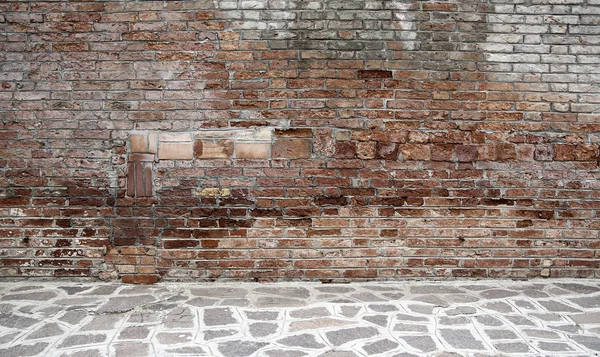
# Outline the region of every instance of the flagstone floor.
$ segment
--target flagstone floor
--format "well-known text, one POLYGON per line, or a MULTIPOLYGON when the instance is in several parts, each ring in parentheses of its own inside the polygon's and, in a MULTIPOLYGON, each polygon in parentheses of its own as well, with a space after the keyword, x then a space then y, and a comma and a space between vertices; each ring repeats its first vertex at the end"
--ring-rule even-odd
POLYGON ((570 280, 519 281, 499 280, 409 281, 338 284, 292 283, 261 284, 241 283, 165 283, 149 286, 63 281, 0 281, 0 356, 67 356, 88 357, 105 356, 134 357, 139 356, 326 357, 382 356, 389 357, 432 356, 600 356, 600 280, 570 280))

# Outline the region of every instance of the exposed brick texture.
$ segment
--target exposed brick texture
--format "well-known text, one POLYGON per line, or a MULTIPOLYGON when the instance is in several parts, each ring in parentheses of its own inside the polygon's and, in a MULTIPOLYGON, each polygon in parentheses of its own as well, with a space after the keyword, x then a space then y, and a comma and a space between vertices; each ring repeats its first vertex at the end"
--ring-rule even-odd
POLYGON ((589 0, 552 0, 408 1, 342 0, 50 1, 6 1, 0 2, 0 276, 119 276, 127 283, 152 283, 161 279, 314 280, 393 279, 403 277, 600 277, 600 60, 600 2, 589 0))

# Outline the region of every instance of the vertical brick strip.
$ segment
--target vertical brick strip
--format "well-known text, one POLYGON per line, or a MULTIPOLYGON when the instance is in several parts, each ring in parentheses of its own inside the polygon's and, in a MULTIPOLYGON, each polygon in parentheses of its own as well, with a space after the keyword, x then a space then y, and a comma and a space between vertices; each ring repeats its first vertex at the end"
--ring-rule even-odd
POLYGON ((154 154, 139 154, 130 154, 129 159, 127 177, 127 195, 131 197, 152 197, 153 193, 153 166, 152 162, 154 159, 154 154))

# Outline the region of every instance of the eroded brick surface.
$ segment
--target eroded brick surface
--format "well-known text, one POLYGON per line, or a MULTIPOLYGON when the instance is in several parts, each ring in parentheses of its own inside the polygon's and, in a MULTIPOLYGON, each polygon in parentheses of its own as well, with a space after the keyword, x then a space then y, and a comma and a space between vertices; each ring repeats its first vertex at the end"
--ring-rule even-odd
POLYGON ((0 6, 0 176, 0 275, 13 276, 126 276, 130 282, 151 282, 157 279, 334 280, 392 278, 406 276, 495 277, 597 277, 599 273, 599 112, 597 42, 599 5, 590 1, 545 1, 528 2, 498 1, 237 1, 213 0, 165 2, 3 2, 0 6))

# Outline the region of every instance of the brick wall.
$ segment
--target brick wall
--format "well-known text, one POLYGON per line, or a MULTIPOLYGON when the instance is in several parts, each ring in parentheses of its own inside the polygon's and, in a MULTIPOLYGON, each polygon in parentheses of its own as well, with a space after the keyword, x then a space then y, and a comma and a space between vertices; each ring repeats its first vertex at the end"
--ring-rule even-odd
POLYGON ((465 1, 371 0, 239 0, 141 1, 2 1, 0 7, 0 274, 6 276, 98 276, 105 279, 121 276, 125 282, 152 282, 161 279, 319 280, 388 279, 407 277, 600 277, 600 169, 600 2, 596 0, 469 0, 465 1))

